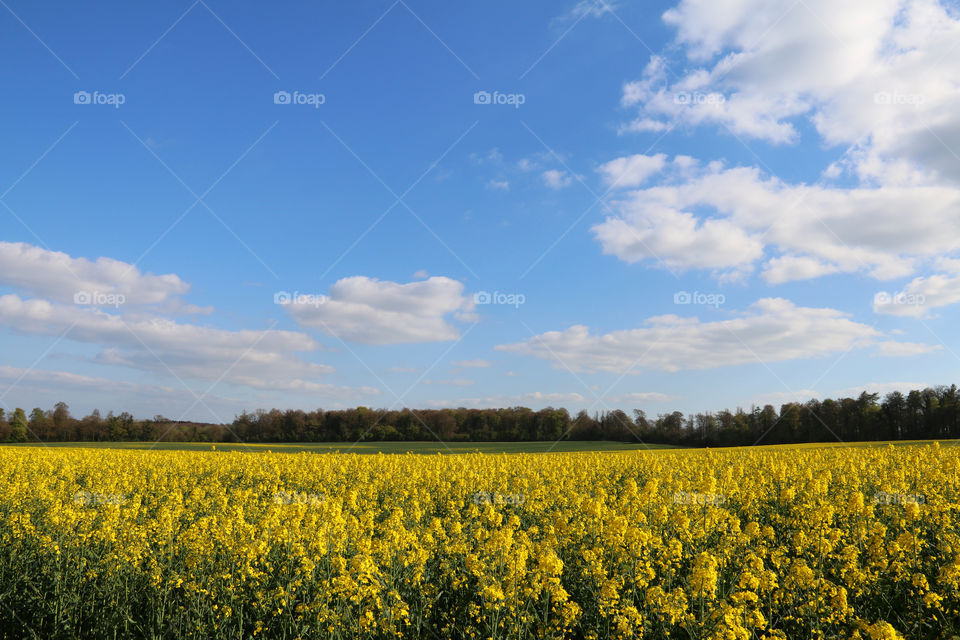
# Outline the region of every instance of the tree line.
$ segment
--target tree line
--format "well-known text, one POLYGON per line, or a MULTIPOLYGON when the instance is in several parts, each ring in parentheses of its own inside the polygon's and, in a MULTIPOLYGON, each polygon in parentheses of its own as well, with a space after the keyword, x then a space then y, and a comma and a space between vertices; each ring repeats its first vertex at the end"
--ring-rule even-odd
POLYGON ((35 408, 28 414, 20 407, 10 412, 0 409, 0 442, 55 441, 82 441, 306 442, 409 441, 440 439, 446 441, 506 441, 603 440, 689 446, 738 446, 816 442, 960 438, 960 393, 955 385, 912 390, 908 393, 892 392, 880 400, 879 394, 863 392, 859 397, 784 403, 779 410, 772 406, 689 414, 678 411, 651 417, 638 408, 630 415, 621 410, 569 413, 566 409, 549 407, 538 411, 523 407, 476 409, 387 410, 362 407, 339 410, 259 410, 238 415, 230 425, 171 420, 159 415, 149 419, 137 419, 128 412, 104 416, 97 410, 82 418, 72 417, 68 405, 60 401, 50 410, 35 408))

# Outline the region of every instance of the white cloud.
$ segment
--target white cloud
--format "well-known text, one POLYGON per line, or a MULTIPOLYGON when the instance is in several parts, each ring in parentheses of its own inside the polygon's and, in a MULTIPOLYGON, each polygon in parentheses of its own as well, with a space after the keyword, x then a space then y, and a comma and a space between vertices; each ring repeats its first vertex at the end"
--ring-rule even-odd
POLYGON ((428 386, 438 385, 441 386, 451 386, 462 387, 471 386, 475 383, 472 379, 445 379, 423 380, 421 384, 428 386))
POLYGON ((810 389, 803 389, 792 391, 771 392, 756 396, 751 400, 739 406, 763 406, 769 403, 779 410, 780 405, 790 403, 804 404, 811 399, 823 400, 849 397, 858 398, 864 391, 880 394, 881 399, 891 392, 900 391, 905 394, 914 389, 923 389, 929 386, 925 383, 913 382, 872 382, 827 392, 810 389))
POLYGON ((449 278, 436 276, 424 280, 403 284, 361 276, 354 276, 339 280, 330 288, 329 295, 321 304, 295 303, 285 306, 300 326, 317 328, 345 340, 368 344, 415 343, 454 340, 460 336, 459 330, 447 321, 450 315, 463 320, 473 319, 473 299, 463 295, 463 283, 449 278))
POLYGON ((550 406, 558 408, 567 407, 574 405, 590 404, 590 400, 579 393, 557 393, 530 392, 522 394, 510 395, 497 394, 480 397, 462 398, 450 400, 436 400, 428 402, 428 406, 439 407, 494 408, 521 406, 529 407, 536 410, 550 406))
POLYGON ((478 165, 482 165, 488 163, 499 164, 503 162, 504 158, 502 153, 498 148, 494 147, 485 153, 481 154, 475 152, 470 154, 469 157, 471 161, 478 165))
POLYGON ((333 372, 332 367, 307 362, 295 354, 318 350, 319 344, 306 334, 286 331, 226 330, 158 318, 146 319, 131 319, 92 308, 58 304, 36 299, 24 299, 11 294, 0 296, 0 324, 22 334, 53 336, 67 335, 65 339, 102 346, 103 350, 95 357, 98 363, 128 367, 189 379, 218 380, 262 388, 285 384, 295 386, 300 384, 299 379, 321 376, 333 372))
POLYGON ((674 396, 658 392, 633 392, 630 393, 608 396, 603 400, 611 404, 621 404, 660 403, 678 399, 674 396))
POLYGON ((509 181, 505 180, 489 180, 486 185, 488 189, 493 190, 505 191, 509 191, 510 187, 509 181))
POLYGON ((516 168, 523 172, 531 172, 539 170, 543 166, 560 161, 562 162, 568 158, 568 154, 564 154, 553 150, 549 151, 546 150, 533 153, 517 161, 516 168))
MULTIPOLYGON (((678 371, 704 369, 748 363, 768 363, 821 357, 876 345, 884 338, 882 333, 867 325, 850 320, 848 315, 834 309, 799 307, 782 298, 760 299, 740 318, 705 323, 694 317, 662 316, 647 319, 645 328, 617 331, 600 335, 592 334, 587 326, 577 325, 562 331, 547 332, 521 343, 496 346, 497 350, 532 356, 553 362, 555 368, 589 372, 639 373, 646 370, 678 371)), ((883 355, 894 355, 896 342, 888 340, 879 346, 883 355)), ((900 347, 905 351, 914 347, 900 347)))
POLYGON ((136 266, 111 258, 100 257, 95 260, 72 257, 65 253, 50 250, 24 243, 0 242, 0 283, 23 293, 62 302, 72 303, 76 294, 81 293, 123 296, 125 305, 163 305, 160 310, 181 311, 191 313, 211 311, 183 303, 176 298, 187 293, 191 287, 175 274, 155 275, 141 272, 136 266))
POLYGON ((932 353, 943 349, 942 345, 933 345, 921 343, 888 341, 879 343, 879 354, 883 356, 900 357, 907 357, 932 353))
POLYGON ((672 269, 704 268, 719 269, 748 266, 763 256, 763 245, 760 239, 729 220, 718 218, 702 220, 691 213, 680 210, 676 205, 678 187, 659 187, 631 193, 626 200, 612 205, 619 210, 619 216, 611 216, 591 229, 606 254, 611 254, 629 263, 651 259, 672 269))
POLYGON ((418 373, 422 371, 421 369, 410 367, 397 366, 393 366, 385 370, 389 373, 418 373))
POLYGON ((267 390, 287 391, 297 393, 308 394, 313 398, 319 398, 343 400, 356 400, 382 394, 381 390, 375 387, 366 386, 350 387, 299 379, 282 380, 278 379, 264 379, 257 376, 236 376, 232 379, 234 383, 267 390))
POLYGON ((559 190, 571 185, 574 179, 565 171, 552 169, 545 171, 541 174, 545 185, 552 189, 559 190))
POLYGON ((618 4, 607 0, 579 0, 570 10, 557 18, 555 18, 553 22, 558 24, 572 22, 578 22, 587 17, 598 18, 614 11, 618 4))
POLYGON ((880 137, 869 144, 888 147, 898 133, 918 134, 917 110, 927 122, 939 125, 959 98, 953 90, 959 61, 949 54, 960 32, 960 23, 943 4, 930 0, 855 0, 838 5, 827 0, 811 0, 799 6, 753 0, 684 0, 663 15, 665 22, 677 28, 677 41, 696 66, 682 76, 674 76, 665 60, 654 59, 641 80, 626 86, 623 103, 639 105, 648 116, 695 124, 712 121, 728 125, 734 132, 784 143, 800 135, 789 119, 801 115, 809 117, 829 142, 858 142, 875 133, 880 137), (728 99, 720 106, 674 100, 677 91, 720 91, 728 99), (914 101, 886 104, 875 99, 877 92, 921 97, 914 101))
POLYGON ((137 393, 152 392, 167 396, 178 394, 190 394, 185 390, 178 390, 168 386, 146 385, 136 383, 89 376, 61 371, 20 368, 0 365, 0 380, 18 384, 18 386, 38 385, 42 388, 53 390, 65 389, 111 393, 137 393))
POLYGON ((622 105, 639 109, 637 120, 670 125, 716 124, 738 135, 789 144, 800 139, 799 118, 809 120, 827 145, 851 145, 863 152, 853 164, 865 176, 901 163, 900 177, 912 175, 912 171, 901 172, 903 161, 922 173, 957 179, 960 169, 952 150, 960 147, 960 59, 953 48, 960 37, 960 15, 947 4, 931 0, 853 0, 839 4, 828 0, 811 0, 798 4, 757 0, 682 0, 662 18, 677 30, 676 42, 691 64, 679 76, 672 70, 678 66, 661 57, 652 58, 640 80, 625 84, 622 105))
MULTIPOLYGON (((130 411, 139 407, 143 417, 161 414, 173 419, 181 418, 229 423, 237 409, 249 400, 204 393, 205 389, 191 391, 181 386, 169 386, 138 383, 84 375, 61 371, 19 368, 0 365, 0 380, 17 386, 6 398, 12 403, 21 404, 20 397, 37 398, 38 394, 53 401, 59 401, 70 395, 82 394, 83 403, 88 405, 106 401, 114 403, 103 408, 115 407, 130 411)), ((361 400, 380 394, 380 390, 372 387, 353 388, 301 380, 270 380, 252 379, 244 383, 241 375, 230 382, 260 389, 299 392, 314 399, 361 400)))
POLYGON ((765 266, 762 276, 766 281, 772 284, 779 284, 792 281, 811 279, 836 272, 838 268, 834 265, 829 264, 808 256, 783 255, 785 256, 770 259, 765 266))
POLYGON ((877 294, 874 298, 873 310, 881 314, 918 317, 929 314, 931 310, 960 302, 960 275, 942 274, 934 274, 927 277, 920 277, 916 278, 906 285, 901 291, 884 295, 877 294))
POLYGON ((834 391, 831 397, 858 397, 865 391, 869 393, 876 393, 880 394, 881 399, 889 393, 899 391, 905 395, 912 390, 921 390, 931 386, 926 383, 920 382, 872 382, 864 384, 834 391))
POLYGON ((929 260, 960 250, 960 190, 944 185, 838 188, 816 185, 790 185, 750 167, 727 168, 716 162, 703 166, 686 162, 680 182, 630 191, 611 204, 616 213, 591 229, 605 252, 628 262, 655 260, 677 270, 696 268, 751 268, 766 254, 770 256, 761 275, 772 284, 839 272, 864 272, 880 280, 910 275, 922 260, 929 260), (904 211, 910 211, 909 221, 904 218, 904 211))
POLYGON ((38 396, 53 402, 64 400, 68 394, 82 393, 84 404, 89 405, 108 398, 112 407, 132 412, 139 406, 142 412, 141 417, 163 414, 172 419, 180 418, 183 412, 193 407, 186 419, 228 422, 234 417, 232 411, 244 401, 214 394, 202 395, 203 403, 198 403, 194 394, 182 387, 138 383, 52 370, 18 368, 0 365, 0 381, 16 386, 7 395, 5 401, 17 405, 29 404, 21 399, 30 398, 30 404, 41 402, 38 396))
POLYGON ((665 164, 666 155, 661 153, 652 156, 641 154, 617 158, 602 165, 598 168, 608 186, 613 187, 636 187, 647 181, 648 178, 662 170, 665 164))
POLYGON ((790 403, 795 403, 802 404, 811 399, 821 397, 823 394, 811 389, 802 389, 794 391, 789 391, 773 392, 757 395, 752 400, 737 406, 755 406, 762 407, 769 404, 779 410, 780 405, 790 403))
POLYGON ((618 130, 619 134, 630 133, 655 132, 662 132, 672 127, 667 123, 649 118, 638 118, 620 126, 618 130))
MULTIPOLYGON (((156 312, 207 313, 213 310, 184 303, 179 297, 189 291, 189 285, 173 274, 161 275, 145 274, 129 263, 103 257, 91 261, 21 243, 0 242, 0 284, 40 297, 27 299, 17 294, 0 295, 0 325, 20 334, 62 336, 67 340, 96 345, 102 348, 93 360, 99 364, 137 369, 188 380, 218 381, 260 389, 308 393, 314 397, 358 397, 378 394, 379 390, 371 387, 351 388, 316 382, 315 378, 333 372, 332 366, 307 362, 297 353, 316 351, 321 346, 307 334, 287 331, 226 330, 157 317, 156 312), (110 300, 97 306, 96 296, 110 300), (85 294, 94 304, 76 294, 85 294)), ((79 384, 98 385, 100 390, 114 389, 148 399, 156 396, 144 393, 144 387, 98 382, 102 380, 63 372, 46 372, 44 382, 68 389, 79 389, 79 384)), ((37 381, 39 374, 30 373, 25 379, 37 381)))
MULTIPOLYGON (((676 49, 687 57, 681 64, 662 56, 652 56, 639 79, 623 85, 621 106, 636 113, 620 131, 656 132, 675 127, 715 126, 719 134, 780 144, 796 144, 811 122, 817 139, 804 142, 837 148, 844 156, 820 171, 823 184, 791 184, 751 168, 724 169, 717 164, 693 174, 671 175, 662 186, 640 190, 620 204, 620 213, 593 228, 605 251, 628 261, 661 258, 671 268, 736 268, 759 260, 761 247, 766 257, 761 274, 771 285, 836 273, 863 273, 881 280, 915 275, 933 259, 960 252, 960 165, 955 154, 960 145, 960 57, 954 54, 960 35, 960 15, 947 4, 931 0, 853 0, 844 3, 816 0, 795 4, 757 0, 681 0, 662 17, 676 32, 676 49), (707 251, 707 257, 669 249, 684 244, 675 240, 661 252, 659 242, 678 224, 691 228, 718 220, 732 225, 714 236, 730 238, 748 252, 707 251), (763 247, 747 243, 750 237, 763 238, 763 247), (830 186, 846 175, 844 186, 830 186)), ((914 290, 928 289, 939 306, 954 303, 956 283, 943 275, 912 282, 914 290)), ((920 316, 924 309, 887 305, 879 312, 920 316)))
POLYGON ((472 360, 468 360, 452 361, 451 364, 460 368, 488 368, 493 366, 491 361, 483 359, 474 359, 472 360))

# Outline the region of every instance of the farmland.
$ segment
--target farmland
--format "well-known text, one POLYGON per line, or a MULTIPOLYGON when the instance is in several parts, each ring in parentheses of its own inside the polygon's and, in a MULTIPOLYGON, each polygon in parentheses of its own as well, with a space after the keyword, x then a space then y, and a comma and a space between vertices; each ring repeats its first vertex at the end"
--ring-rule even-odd
POLYGON ((31 447, 154 450, 161 451, 230 451, 296 453, 308 452, 315 453, 398 454, 410 453, 423 454, 486 453, 550 453, 590 451, 629 451, 674 448, 666 445, 627 443, 607 441, 575 441, 539 442, 533 441, 511 442, 441 442, 435 441, 365 441, 354 443, 339 442, 250 444, 246 443, 160 442, 57 442, 10 444, 5 446, 20 447, 31 447))
POLYGON ((752 449, 561 452, 550 454, 366 455, 263 451, 177 451, 64 447, 0 447, 0 636, 54 638, 385 638, 389 637, 520 638, 941 638, 960 632, 960 449, 943 443, 898 446, 769 447, 752 449))

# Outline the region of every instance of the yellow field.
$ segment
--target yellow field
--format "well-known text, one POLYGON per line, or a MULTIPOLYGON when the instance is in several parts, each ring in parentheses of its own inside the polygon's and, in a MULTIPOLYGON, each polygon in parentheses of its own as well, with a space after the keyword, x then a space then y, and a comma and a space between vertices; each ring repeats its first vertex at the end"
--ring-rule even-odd
POLYGON ((132 451, 0 448, 0 637, 79 638, 561 638, 950 638, 960 630, 960 448, 934 445, 898 447, 431 456, 132 451))

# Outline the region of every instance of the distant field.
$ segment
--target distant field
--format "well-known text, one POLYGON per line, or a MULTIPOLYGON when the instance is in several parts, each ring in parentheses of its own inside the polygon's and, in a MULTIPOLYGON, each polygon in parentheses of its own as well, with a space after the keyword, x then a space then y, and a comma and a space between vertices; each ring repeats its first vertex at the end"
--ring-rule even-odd
MULTIPOLYGON (((857 448, 871 448, 891 446, 899 447, 902 446, 917 446, 930 445, 937 441, 942 447, 950 447, 960 445, 960 440, 941 439, 939 440, 910 440, 888 441, 887 440, 875 441, 843 442, 813 443, 806 443, 775 445, 762 445, 755 448, 776 449, 811 449, 834 448, 852 447, 857 448)), ((752 447, 738 447, 742 449, 748 449, 752 447)))
MULTIPOLYGON (((433 441, 412 441, 408 442, 316 443, 276 443, 262 444, 175 442, 104 442, 6 443, 0 446, 109 449, 189 451, 250 451, 286 453, 312 452, 316 453, 399 454, 411 453, 415 454, 488 453, 544 453, 661 450, 682 448, 660 444, 640 444, 603 441, 517 442, 466 442, 444 443, 433 441)), ((931 444, 932 440, 911 441, 883 441, 816 443, 777 445, 764 445, 754 448, 777 449, 815 449, 844 447, 867 448, 892 446, 913 446, 931 444)), ((960 440, 939 440, 943 446, 957 446, 960 440)), ((743 450, 752 447, 738 447, 743 450)))
POLYGON ((143 450, 208 451, 214 449, 218 451, 268 451, 287 453, 311 452, 322 453, 401 454, 405 453, 428 454, 470 453, 474 452, 491 453, 524 453, 614 451, 626 451, 675 448, 668 445, 652 445, 599 441, 521 442, 471 442, 443 443, 435 441, 410 441, 412 442, 311 443, 285 444, 281 443, 261 444, 198 443, 182 442, 90 442, 22 443, 8 446, 129 449, 143 450))

